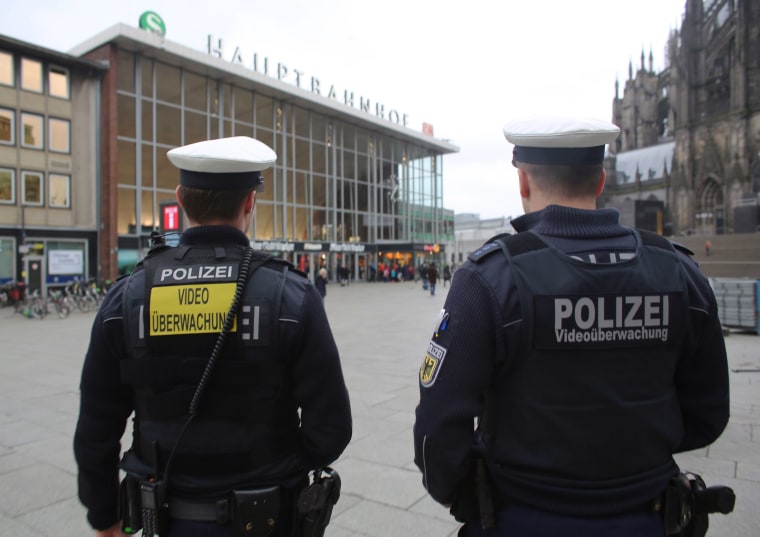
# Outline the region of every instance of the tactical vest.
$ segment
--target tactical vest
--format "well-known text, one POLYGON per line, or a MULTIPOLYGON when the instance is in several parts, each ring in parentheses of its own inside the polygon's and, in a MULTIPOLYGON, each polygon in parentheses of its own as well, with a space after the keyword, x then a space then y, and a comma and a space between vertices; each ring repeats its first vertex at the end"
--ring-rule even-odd
MULTIPOLYGON (((131 385, 135 392, 135 420, 133 450, 141 462, 160 474, 188 419, 190 403, 206 367, 232 302, 243 252, 241 247, 180 247, 164 249, 147 257, 130 277, 124 291, 123 310, 129 357, 121 362, 121 381, 131 385)), ((236 317, 200 399, 196 415, 178 444, 172 459, 172 470, 197 475, 215 475, 248 472, 285 456, 297 442, 298 413, 279 353, 278 328, 279 308, 289 264, 255 253, 236 317)))
POLYGON ((685 336, 688 313, 687 287, 678 256, 670 242, 654 234, 641 233, 635 258, 614 264, 581 263, 543 242, 536 233, 524 232, 498 241, 507 260, 516 286, 523 320, 516 341, 507 341, 509 356, 488 399, 484 429, 489 439, 489 457, 495 466, 499 484, 508 497, 556 510, 556 500, 579 503, 566 511, 582 515, 583 507, 641 501, 665 484, 675 468, 672 456, 683 434, 683 425, 673 380, 685 336))

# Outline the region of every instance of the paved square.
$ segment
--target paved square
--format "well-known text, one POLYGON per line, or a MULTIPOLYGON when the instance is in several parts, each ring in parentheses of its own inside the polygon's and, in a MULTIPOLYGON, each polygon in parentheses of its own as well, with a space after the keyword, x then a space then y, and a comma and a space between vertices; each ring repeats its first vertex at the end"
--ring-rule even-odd
MULTIPOLYGON (((327 286, 326 308, 341 354, 354 417, 354 436, 343 456, 334 465, 341 475, 344 489, 326 536, 333 537, 455 536, 458 526, 444 509, 431 500, 422 486, 420 473, 413 464, 412 428, 418 396, 418 369, 447 290, 439 284, 436 296, 430 296, 419 284, 409 283, 353 283, 345 288, 333 283, 327 286)), ((78 381, 93 315, 75 312, 64 320, 52 316, 42 321, 13 316, 10 308, 0 309, 0 492, 0 537, 80 537, 92 534, 76 496, 76 471, 72 451, 72 436, 78 410, 78 381)), ((708 485, 723 484, 733 487, 738 497, 734 514, 711 516, 709 537, 757 537, 760 533, 760 513, 756 507, 760 492, 760 355, 757 351, 760 335, 733 333, 726 338, 731 369, 732 417, 725 434, 711 447, 677 456, 682 467, 702 474, 708 485)))

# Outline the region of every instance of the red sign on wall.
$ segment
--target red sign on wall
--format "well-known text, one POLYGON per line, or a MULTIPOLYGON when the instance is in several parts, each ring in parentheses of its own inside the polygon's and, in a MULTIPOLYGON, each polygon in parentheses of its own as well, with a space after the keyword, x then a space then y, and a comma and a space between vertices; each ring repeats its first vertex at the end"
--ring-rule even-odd
POLYGON ((176 204, 168 204, 162 206, 162 229, 164 232, 175 231, 180 231, 180 219, 179 206, 176 204))

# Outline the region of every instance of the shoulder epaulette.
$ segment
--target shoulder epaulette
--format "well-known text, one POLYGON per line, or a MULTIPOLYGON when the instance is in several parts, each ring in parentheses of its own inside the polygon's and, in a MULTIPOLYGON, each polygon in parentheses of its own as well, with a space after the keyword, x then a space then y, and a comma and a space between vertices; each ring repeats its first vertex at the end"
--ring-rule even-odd
POLYGON ((503 233, 492 237, 480 247, 467 256, 469 260, 475 263, 479 262, 488 255, 500 249, 498 241, 503 238, 509 237, 511 234, 507 233, 503 233))
POLYGON ((682 252, 690 256, 694 256, 696 252, 694 252, 685 246, 679 243, 672 241, 671 240, 671 245, 672 243, 673 247, 682 252))
POLYGON ((175 247, 164 244, 157 244, 152 246, 144 257, 138 261, 135 267, 135 270, 143 267, 145 260, 149 259, 170 249, 174 249, 175 247))
MULTIPOLYGON (((276 265, 288 267, 288 270, 291 272, 308 277, 306 273, 295 267, 291 262, 279 257, 273 256, 267 259, 264 266, 269 265, 276 265)), ((255 254, 258 255, 265 256, 268 255, 260 251, 256 251, 255 254)))

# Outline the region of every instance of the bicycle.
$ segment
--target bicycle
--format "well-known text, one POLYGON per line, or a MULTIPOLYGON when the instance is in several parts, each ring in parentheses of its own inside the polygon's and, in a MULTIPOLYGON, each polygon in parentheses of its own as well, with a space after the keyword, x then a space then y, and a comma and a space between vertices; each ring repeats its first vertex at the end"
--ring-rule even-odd
POLYGON ((65 318, 70 315, 71 309, 68 299, 62 290, 55 290, 51 289, 49 292, 49 296, 46 305, 46 309, 49 304, 52 303, 59 318, 65 318))
POLYGON ((90 290, 88 285, 83 285, 81 281, 75 281, 66 285, 64 293, 68 296, 70 301, 76 306, 79 311, 86 313, 93 309, 97 308, 98 304, 97 300, 90 290))
POLYGON ((26 290, 24 290, 23 296, 14 306, 14 312, 28 318, 44 319, 47 314, 47 308, 45 303, 40 294, 40 289, 36 289, 30 293, 26 290))

